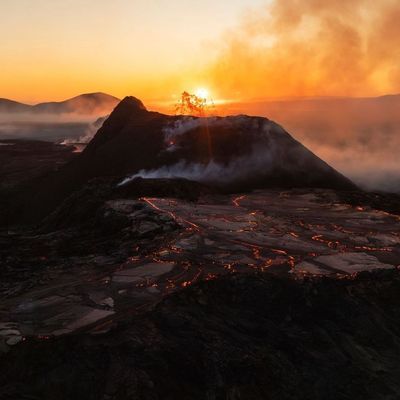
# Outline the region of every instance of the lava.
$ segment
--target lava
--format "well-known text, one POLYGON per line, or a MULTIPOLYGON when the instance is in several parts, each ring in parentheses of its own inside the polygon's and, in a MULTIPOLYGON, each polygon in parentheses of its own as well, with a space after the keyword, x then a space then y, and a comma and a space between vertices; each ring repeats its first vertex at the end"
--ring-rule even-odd
POLYGON ((288 262, 292 270, 293 268, 294 270, 296 263, 295 257, 291 256, 288 257, 288 262))
POLYGON ((325 244, 329 247, 333 249, 337 249, 341 251, 344 251, 346 247, 346 246, 341 244, 339 241, 333 240, 324 239, 323 236, 323 235, 318 234, 320 235, 316 235, 312 236, 312 240, 317 241, 321 243, 325 244))
MULTIPOLYGON (((157 206, 153 201, 157 199, 143 197, 138 200, 141 200, 145 202, 157 211, 164 213, 166 213, 171 216, 171 218, 175 220, 178 224, 179 223, 179 219, 178 218, 174 213, 170 211, 166 211, 157 206)), ((189 225, 193 229, 197 231, 200 231, 201 229, 198 225, 185 219, 180 219, 180 220, 189 225)))
POLYGON ((286 250, 278 249, 271 249, 272 252, 276 254, 286 255, 288 254, 286 250))
POLYGON ((380 247, 362 246, 354 246, 354 249, 360 250, 373 251, 392 252, 393 250, 393 248, 389 247, 380 247))
POLYGON ((257 247, 253 247, 252 250, 253 255, 256 260, 260 259, 260 256, 261 248, 257 247))
POLYGON ((237 197, 233 199, 232 198, 232 203, 233 203, 235 207, 240 207, 240 203, 238 203, 246 197, 247 196, 243 195, 238 197, 237 197))

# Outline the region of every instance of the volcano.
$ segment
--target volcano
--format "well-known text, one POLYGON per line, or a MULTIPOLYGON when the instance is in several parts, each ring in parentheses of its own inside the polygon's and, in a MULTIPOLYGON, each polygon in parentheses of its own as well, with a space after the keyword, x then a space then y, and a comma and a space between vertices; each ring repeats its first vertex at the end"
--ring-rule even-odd
POLYGON ((343 190, 354 189, 354 184, 319 158, 297 141, 279 125, 269 119, 244 115, 224 117, 209 117, 173 116, 147 110, 143 103, 135 97, 127 97, 120 102, 83 152, 71 162, 61 168, 42 182, 38 191, 36 186, 34 195, 29 197, 36 203, 40 214, 45 215, 71 193, 93 178, 106 177, 116 177, 122 186, 136 177, 149 178, 182 178, 203 183, 227 192, 238 192, 264 188, 320 187, 343 190))
POLYGON ((169 178, 180 177, 226 188, 231 191, 238 191, 269 187, 326 187, 338 189, 355 188, 352 183, 312 153, 292 137, 279 125, 265 118, 245 116, 213 117, 171 116, 148 111, 140 100, 128 96, 116 108, 98 132, 78 161, 87 178, 98 176, 129 174, 134 177, 169 178))

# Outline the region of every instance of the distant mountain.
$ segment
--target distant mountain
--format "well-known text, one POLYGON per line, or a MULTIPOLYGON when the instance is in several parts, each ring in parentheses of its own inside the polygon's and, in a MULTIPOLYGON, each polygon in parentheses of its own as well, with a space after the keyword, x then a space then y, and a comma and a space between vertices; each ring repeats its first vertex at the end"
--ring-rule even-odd
POLYGON ((87 94, 83 94, 60 102, 48 102, 35 105, 29 105, 6 99, 0 99, 0 113, 22 113, 45 114, 56 114, 71 113, 85 115, 105 115, 110 113, 116 106, 119 103, 120 99, 104 93, 91 93, 87 94))
POLYGON ((30 111, 32 107, 26 104, 21 103, 11 100, 3 98, 0 98, 0 113, 19 113, 28 112, 30 111))
POLYGON ((91 93, 89 94, 83 94, 61 102, 51 102, 38 104, 32 107, 34 112, 45 113, 68 113, 89 114, 104 115, 110 113, 120 101, 118 98, 104 93, 91 93))

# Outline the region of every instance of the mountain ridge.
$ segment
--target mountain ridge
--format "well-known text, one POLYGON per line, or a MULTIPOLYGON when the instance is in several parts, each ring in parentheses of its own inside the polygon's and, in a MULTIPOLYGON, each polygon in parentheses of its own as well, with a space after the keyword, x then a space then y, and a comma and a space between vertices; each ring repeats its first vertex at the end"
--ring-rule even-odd
POLYGON ((5 98, 0 98, 0 112, 9 113, 26 113, 43 114, 52 113, 56 114, 69 113, 83 114, 102 113, 109 113, 121 101, 117 97, 101 92, 95 92, 91 93, 85 93, 60 101, 56 101, 42 102, 37 104, 31 105, 5 98))

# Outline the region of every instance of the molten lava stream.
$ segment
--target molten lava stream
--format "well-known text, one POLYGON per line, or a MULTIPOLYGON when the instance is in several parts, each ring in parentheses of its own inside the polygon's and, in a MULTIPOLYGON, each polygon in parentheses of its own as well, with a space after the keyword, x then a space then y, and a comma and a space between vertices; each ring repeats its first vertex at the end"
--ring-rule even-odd
POLYGON ((272 252, 276 254, 282 255, 286 255, 289 253, 285 250, 279 249, 271 249, 272 252))
MULTIPOLYGON (((175 273, 168 274, 167 278, 163 280, 158 282, 159 286, 163 286, 163 290, 161 290, 163 295, 178 287, 182 286, 182 281, 188 280, 188 276, 191 276, 191 267, 192 267, 191 263, 187 262, 186 264, 178 264, 174 269, 175 273)), ((196 272, 195 276, 198 273, 196 272)))
POLYGON ((171 218, 175 220, 178 224, 180 220, 185 223, 189 225, 191 227, 188 229, 193 229, 196 231, 200 232, 201 230, 200 226, 196 225, 196 224, 182 218, 177 217, 172 211, 168 211, 164 210, 157 206, 154 202, 157 198, 151 198, 143 197, 138 200, 141 200, 145 202, 149 205, 154 209, 162 213, 166 213, 171 216, 171 218))
POLYGON ((288 259, 288 263, 293 271, 293 268, 294 270, 296 264, 296 260, 294 256, 289 256, 288 259))
POLYGON ((253 270, 258 271, 265 272, 272 264, 273 266, 273 260, 271 259, 267 259, 262 265, 252 264, 248 264, 247 267, 253 270))
POLYGON ((339 225, 332 223, 330 224, 334 231, 335 229, 336 231, 352 235, 353 233, 354 235, 354 231, 353 231, 346 229, 343 227, 339 225))
POLYGON ((247 196, 243 195, 238 197, 237 197, 233 199, 232 200, 233 205, 236 207, 240 207, 240 203, 238 203, 246 197, 247 196))
POLYGON ((333 249, 341 251, 339 252, 344 252, 347 250, 347 246, 342 244, 338 241, 325 239, 324 240, 323 235, 314 235, 313 237, 312 235, 312 240, 322 243, 326 245, 330 248, 333 249))
POLYGON ((203 271, 201 267, 198 267, 198 269, 196 273, 192 279, 184 281, 180 284, 182 287, 186 287, 193 284, 194 283, 198 280, 200 279, 198 278, 202 275, 203 271))
POLYGON ((357 245, 353 245, 355 246, 341 244, 339 241, 335 241, 331 240, 323 239, 323 235, 313 235, 312 240, 320 242, 325 244, 330 248, 339 250, 340 252, 344 252, 353 250, 376 251, 388 252, 392 252, 394 248, 388 247, 376 247, 361 245, 363 246, 357 245))
POLYGON ((261 256, 260 257, 261 249, 260 247, 253 247, 252 249, 253 257, 257 260, 259 260, 261 256))
POLYGON ((359 250, 374 251, 391 252, 393 251, 393 248, 389 247, 384 247, 378 248, 380 247, 361 246, 354 246, 354 249, 359 250))

